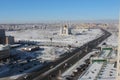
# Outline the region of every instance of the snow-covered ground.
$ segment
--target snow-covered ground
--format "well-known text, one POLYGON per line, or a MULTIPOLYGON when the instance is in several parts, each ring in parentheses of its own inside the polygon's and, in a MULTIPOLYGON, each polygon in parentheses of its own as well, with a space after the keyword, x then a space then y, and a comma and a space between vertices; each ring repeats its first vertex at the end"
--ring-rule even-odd
POLYGON ((96 80, 96 76, 97 76, 103 65, 103 62, 100 63, 97 62, 93 63, 83 76, 77 80, 96 80))
MULTIPOLYGON (((113 61, 112 63, 108 61, 108 62, 99 61, 97 62, 93 62, 89 67, 87 71, 83 74, 82 74, 78 80, 115 80, 116 74, 116 70, 115 66, 114 68, 115 64, 113 61)), ((95 59, 98 60, 100 60, 98 59, 103 58, 104 61, 106 58, 105 56, 108 56, 110 51, 111 50, 105 50, 107 51, 100 54, 106 54, 102 56, 97 56, 99 57, 95 59)), ((112 53, 110 54, 114 54, 116 53, 112 53)))
POLYGON ((106 41, 106 42, 108 45, 117 46, 118 44, 118 37, 114 32, 106 41))
MULTIPOLYGON (((0 78, 1 76, 0 80, 2 79, 2 76, 11 76, 11 79, 18 78, 16 77, 22 76, 20 75, 24 73, 24 74, 28 73, 32 70, 37 68, 41 68, 39 67, 44 65, 44 64, 42 60, 40 59, 44 56, 41 55, 45 55, 44 57, 48 56, 50 59, 48 60, 52 60, 52 56, 59 56, 68 51, 70 49, 62 47, 61 48, 55 47, 42 46, 39 48, 41 49, 33 52, 27 52, 22 50, 23 47, 26 47, 24 46, 19 48, 13 49, 11 50, 11 54, 16 55, 16 59, 18 56, 20 59, 16 61, 11 60, 13 61, 10 62, 14 64, 9 64, 9 62, 5 64, 0 64, 0 78), (30 62, 27 62, 27 58, 30 58, 30 62)), ((48 59, 46 58, 45 58, 44 61, 48 59)))
MULTIPOLYGON (((70 45, 81 46, 89 41, 90 41, 102 35, 104 33, 99 29, 89 29, 91 30, 85 29, 76 29, 78 30, 74 30, 73 33, 67 36, 58 35, 60 34, 59 30, 34 30, 18 31, 10 31, 6 32, 7 37, 8 36, 10 35, 15 37, 15 40, 26 40, 42 42, 51 42, 50 38, 52 38, 52 42, 60 43, 62 46, 62 44, 64 45, 65 44, 70 45)), ((19 55, 20 60, 16 61, 12 61, 15 63, 10 65, 7 64, 1 67, 5 67, 3 70, 0 70, 1 73, 4 69, 6 69, 7 66, 8 70, 9 71, 6 71, 5 75, 8 76, 14 76, 10 78, 14 78, 16 74, 18 77, 18 75, 23 73, 27 71, 28 70, 35 68, 36 65, 41 66, 43 65, 39 59, 41 59, 42 58, 47 60, 48 59, 53 59, 54 56, 58 58, 58 57, 66 52, 71 50, 75 48, 68 49, 70 48, 64 47, 60 47, 62 48, 58 47, 50 46, 51 47, 45 46, 40 46, 41 49, 37 51, 33 52, 25 52, 21 50, 23 48, 18 48, 11 50, 11 53, 14 54, 16 53, 18 57, 19 55), (30 57, 33 61, 27 62, 26 63, 26 58, 30 57), (34 60, 37 59, 39 60, 34 60)), ((2 76, 1 74, 0 76, 2 76)))
POLYGON ((82 30, 84 29, 76 29, 78 30, 74 30, 72 34, 67 36, 64 36, 60 35, 60 31, 58 30, 51 31, 47 30, 34 30, 30 31, 32 30, 20 31, 10 31, 6 32, 6 35, 10 35, 15 37, 15 40, 28 40, 32 41, 45 42, 51 42, 50 38, 52 38, 52 42, 57 42, 63 44, 68 44, 73 45, 80 46, 80 44, 83 44, 96 38, 102 35, 103 32, 99 29, 89 29, 91 30, 86 29, 82 30), (56 33, 55 35, 53 34, 56 33))
POLYGON ((97 80, 116 80, 116 67, 115 69, 114 64, 110 63, 112 64, 109 63, 104 66, 103 67, 100 72, 98 76, 97 80))
MULTIPOLYGON (((64 54, 64 53, 69 51, 69 49, 65 47, 62 48, 58 47, 50 47, 46 46, 48 47, 44 46, 43 45, 44 50, 43 50, 41 55, 37 57, 39 59, 40 57, 43 61, 46 60, 54 60, 60 57, 60 55, 64 54)), ((72 51, 72 48, 71 49, 72 51)))
POLYGON ((87 59, 89 59, 90 56, 94 54, 96 54, 94 53, 98 51, 93 51, 91 52, 85 56, 77 62, 71 67, 60 76, 64 79, 62 80, 67 80, 65 79, 66 77, 66 76, 70 75, 74 72, 73 71, 77 70, 75 69, 77 68, 81 65, 85 63, 84 61, 87 59))
MULTIPOLYGON (((99 29, 89 29, 91 30, 85 29, 73 29, 73 33, 69 35, 65 36, 60 35, 59 32, 60 34, 59 30, 35 30, 29 31, 31 30, 21 31, 12 31, 6 32, 7 35, 11 35, 15 37, 15 40, 26 40, 37 41, 41 42, 38 44, 47 44, 49 43, 53 45, 53 44, 55 45, 59 45, 57 46, 63 45, 64 47, 64 45, 68 46, 69 45, 79 47, 77 46, 81 46, 89 41, 90 41, 102 35, 104 33, 99 29), (50 40, 51 37, 53 38, 52 40, 52 44, 50 40), (57 33, 56 35, 52 35, 55 33, 57 33), (29 33, 31 34, 28 34, 29 33)), ((59 48, 55 47, 44 47, 46 46, 42 47, 41 45, 41 48, 45 49, 42 51, 40 50, 36 52, 38 53, 29 53, 31 54, 27 53, 27 55, 24 51, 23 53, 25 54, 22 54, 22 58, 26 58, 28 56, 37 58, 41 58, 45 60, 51 60, 49 59, 54 60, 56 58, 60 58, 58 57, 68 51, 70 51, 74 48, 70 48, 70 49, 66 47, 59 48)), ((18 51, 20 51, 19 49, 18 51)), ((13 52, 15 52, 14 50, 13 52)))
MULTIPOLYGON (((111 51, 107 50, 103 51, 99 57, 105 59, 108 55, 109 59, 112 59, 113 60, 111 64, 111 62, 104 63, 96 62, 92 64, 91 65, 87 71, 86 71, 84 75, 79 78, 78 80, 115 80, 116 78, 116 70, 114 61, 116 60, 117 54, 115 50, 112 50, 112 53, 111 51), (111 54, 109 55, 110 51, 111 52, 111 54)), ((117 47, 118 41, 118 36, 116 35, 116 31, 114 34, 112 31, 112 35, 109 37, 99 45, 99 47, 104 46, 101 44, 105 43, 108 45, 105 47, 112 47, 113 49, 117 47)))
POLYGON ((112 35, 102 42, 99 46, 100 46, 105 42, 107 45, 112 46, 118 46, 118 33, 116 32, 112 32, 111 31, 112 35))

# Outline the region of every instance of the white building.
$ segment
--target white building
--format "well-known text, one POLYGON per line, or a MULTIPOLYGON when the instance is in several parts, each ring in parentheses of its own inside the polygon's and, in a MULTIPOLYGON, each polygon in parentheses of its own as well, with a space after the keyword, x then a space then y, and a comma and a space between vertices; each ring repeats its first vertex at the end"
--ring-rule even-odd
POLYGON ((63 28, 62 26, 60 30, 60 35, 69 35, 68 28, 68 26, 66 24, 63 28))

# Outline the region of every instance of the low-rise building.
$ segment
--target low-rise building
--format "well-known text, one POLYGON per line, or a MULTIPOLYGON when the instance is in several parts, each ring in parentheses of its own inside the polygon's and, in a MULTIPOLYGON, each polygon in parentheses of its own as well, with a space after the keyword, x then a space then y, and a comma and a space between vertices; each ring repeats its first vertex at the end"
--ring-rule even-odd
POLYGON ((8 58, 10 55, 10 49, 8 45, 0 45, 0 60, 8 58))

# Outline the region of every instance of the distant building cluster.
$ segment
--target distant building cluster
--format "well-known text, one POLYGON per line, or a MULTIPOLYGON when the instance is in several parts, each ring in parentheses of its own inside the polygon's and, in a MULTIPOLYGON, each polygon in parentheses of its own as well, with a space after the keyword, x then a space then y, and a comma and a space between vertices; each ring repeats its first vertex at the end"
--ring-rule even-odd
MULTIPOLYGON (((52 27, 53 28, 57 28, 62 27, 60 26, 66 24, 64 23, 50 23, 52 24, 48 23, 37 23, 35 24, 0 24, 0 29, 4 29, 10 31, 17 31, 21 30, 34 29, 50 29, 52 27)), ((97 27, 105 28, 109 27, 114 24, 102 23, 66 23, 68 24, 72 27, 70 28, 99 28, 97 27)), ((116 25, 115 23, 114 26, 116 25)))
POLYGON ((104 23, 82 23, 80 24, 76 24, 76 28, 78 29, 85 28, 89 29, 87 28, 100 28, 98 27, 103 28, 107 28, 108 26, 107 22, 106 24, 104 23))

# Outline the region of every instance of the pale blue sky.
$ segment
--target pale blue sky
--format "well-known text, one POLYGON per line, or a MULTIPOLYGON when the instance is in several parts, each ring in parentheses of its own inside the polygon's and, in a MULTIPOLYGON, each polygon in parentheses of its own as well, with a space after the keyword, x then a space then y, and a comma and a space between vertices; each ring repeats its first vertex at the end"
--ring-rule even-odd
POLYGON ((0 23, 10 23, 33 22, 47 21, 68 20, 92 20, 109 19, 118 19, 120 4, 120 0, 0 0, 0 23))

